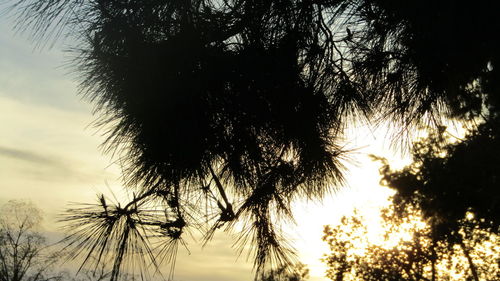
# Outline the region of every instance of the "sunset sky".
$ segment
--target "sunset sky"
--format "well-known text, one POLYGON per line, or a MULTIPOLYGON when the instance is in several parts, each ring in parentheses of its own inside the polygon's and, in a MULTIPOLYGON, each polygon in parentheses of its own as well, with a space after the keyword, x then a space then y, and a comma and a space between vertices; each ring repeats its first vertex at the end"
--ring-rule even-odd
MULTIPOLYGON (((110 194, 110 190, 119 193, 121 189, 119 166, 112 164, 111 156, 103 154, 99 146, 105 137, 91 123, 97 118, 92 113, 92 106, 77 96, 77 77, 68 65, 69 57, 62 51, 63 47, 57 45, 52 48, 35 49, 28 36, 12 33, 12 22, 0 16, 0 204, 12 199, 28 199, 44 211, 45 219, 45 230, 53 235, 59 231, 56 216, 71 202, 94 202, 97 193, 110 194)), ((376 132, 367 129, 357 128, 353 125, 346 140, 346 149, 358 148, 350 154, 352 159, 348 164, 347 185, 321 202, 297 202, 295 210, 297 226, 287 226, 292 241, 299 253, 299 259, 311 269, 311 281, 327 280, 323 277, 324 267, 320 260, 327 249, 326 244, 321 241, 323 225, 335 223, 341 215, 346 214, 354 207, 364 208, 368 213, 387 198, 389 192, 378 187, 378 164, 370 161, 368 154, 373 153, 392 158, 394 153, 389 153, 389 144, 383 129, 376 132)), ((220 233, 209 245, 202 249, 200 243, 189 241, 190 255, 181 248, 174 280, 183 281, 211 280, 216 281, 252 281, 252 264, 246 260, 246 256, 237 257, 236 251, 231 248, 233 240, 227 235, 220 233)))

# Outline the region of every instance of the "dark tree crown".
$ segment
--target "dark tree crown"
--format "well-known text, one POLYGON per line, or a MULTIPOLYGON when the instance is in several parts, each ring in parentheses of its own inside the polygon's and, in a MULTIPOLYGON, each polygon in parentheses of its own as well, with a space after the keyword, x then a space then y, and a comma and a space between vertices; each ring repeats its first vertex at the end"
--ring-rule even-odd
POLYGON ((116 240, 115 274, 119 273, 124 256, 134 251, 127 246, 134 241, 142 241, 138 247, 150 254, 145 232, 169 238, 166 249, 174 249, 186 227, 198 228, 209 220, 212 226, 205 232, 208 240, 217 228, 233 226, 236 220, 249 221, 238 243, 253 242, 257 271, 262 271, 265 265, 287 263, 290 257, 274 224, 274 219, 291 218, 290 202, 297 198, 320 198, 343 182, 341 158, 345 155, 340 143, 341 132, 355 116, 377 121, 381 118, 399 122, 403 131, 428 120, 438 121, 444 116, 475 117, 497 106, 498 49, 496 37, 500 24, 496 19, 494 1, 478 1, 470 5, 454 1, 276 0, 158 0, 138 1, 116 0, 16 0, 14 5, 21 27, 32 28, 35 39, 54 38, 60 33, 72 35, 77 39, 76 60, 81 77, 83 94, 96 105, 96 110, 101 116, 98 123, 108 129, 106 148, 115 153, 124 168, 126 185, 135 188, 135 198, 125 206, 110 206, 102 196, 99 204, 89 208, 76 209, 67 219, 73 223, 72 241, 92 252, 101 248, 99 256, 108 249, 109 237, 116 240), (84 240, 93 228, 103 232, 94 240, 84 240))

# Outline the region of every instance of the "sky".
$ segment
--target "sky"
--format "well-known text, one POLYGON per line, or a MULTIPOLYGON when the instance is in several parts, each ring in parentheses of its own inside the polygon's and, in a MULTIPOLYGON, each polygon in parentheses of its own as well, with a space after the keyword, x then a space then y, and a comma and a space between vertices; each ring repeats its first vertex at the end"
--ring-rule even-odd
MULTIPOLYGON (((0 16, 0 205, 12 199, 30 200, 42 209, 45 217, 44 231, 51 235, 61 235, 56 217, 72 202, 94 203, 97 193, 119 192, 121 188, 120 170, 111 157, 104 154, 100 145, 105 137, 92 123, 98 117, 92 114, 92 105, 83 100, 78 94, 78 78, 68 64, 70 59, 61 44, 52 48, 36 49, 27 35, 12 32, 12 19, 0 16)), ((324 266, 320 259, 329 248, 321 239, 323 226, 336 223, 342 215, 347 214, 355 207, 363 209, 368 216, 377 213, 372 211, 385 202, 391 192, 378 186, 378 164, 371 161, 368 155, 372 153, 393 159, 398 166, 408 163, 408 155, 402 158, 390 148, 385 128, 374 131, 362 126, 352 125, 346 137, 346 148, 355 150, 349 154, 351 159, 347 164, 346 185, 320 202, 297 202, 294 209, 297 224, 286 226, 287 232, 299 255, 299 260, 309 266, 312 281, 324 281, 324 266)), ((212 242, 203 248, 196 241, 188 240, 190 252, 180 249, 177 261, 175 280, 182 281, 248 281, 253 279, 252 263, 243 256, 238 257, 230 236, 222 233, 216 236, 212 242)))

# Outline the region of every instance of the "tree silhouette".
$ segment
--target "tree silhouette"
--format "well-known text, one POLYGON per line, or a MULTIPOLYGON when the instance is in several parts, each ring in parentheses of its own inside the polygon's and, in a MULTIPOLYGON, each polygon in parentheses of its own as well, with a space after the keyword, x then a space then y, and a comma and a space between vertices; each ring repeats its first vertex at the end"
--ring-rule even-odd
POLYGON ((345 1, 352 3, 352 12, 365 24, 360 32, 361 39, 355 48, 360 52, 354 52, 355 67, 359 76, 368 88, 384 92, 382 98, 388 96, 398 103, 394 108, 395 112, 405 116, 405 111, 415 112, 417 117, 434 109, 436 119, 448 112, 452 115, 477 114, 481 111, 481 99, 487 94, 488 102, 494 104, 497 99, 498 81, 490 77, 497 77, 498 43, 492 35, 498 33, 500 25, 498 21, 487 20, 495 6, 494 1, 480 1, 475 5, 459 4, 454 1, 394 1, 378 0, 376 1, 345 1), (439 108, 443 101, 450 106, 447 108, 439 108))
POLYGON ((498 165, 498 154, 500 147, 498 140, 498 127, 494 118, 480 125, 478 129, 471 132, 461 141, 450 144, 444 127, 434 132, 427 138, 416 143, 414 147, 412 164, 399 171, 393 171, 387 161, 381 160, 385 163, 381 170, 383 176, 382 183, 396 190, 395 202, 400 206, 412 205, 422 209, 426 217, 433 220, 440 236, 447 239, 457 233, 457 222, 465 216, 467 212, 472 212, 481 222, 480 226, 486 230, 498 233, 500 225, 498 219, 500 196, 497 177, 498 165))
POLYGON ((54 281, 63 280, 63 274, 53 272, 54 264, 59 261, 59 256, 54 252, 48 251, 45 238, 36 230, 42 218, 39 210, 33 204, 20 201, 10 201, 0 207, 0 281, 54 281))
POLYGON ((473 5, 459 4, 454 1, 436 1, 294 0, 160 0, 138 1, 116 0, 15 0, 21 28, 32 29, 35 39, 50 40, 62 34, 73 35, 77 43, 76 49, 78 70, 82 78, 82 91, 102 116, 98 123, 107 129, 107 151, 115 153, 123 168, 126 185, 134 190, 134 199, 123 206, 110 204, 101 196, 97 205, 73 209, 67 219, 71 226, 68 242, 87 251, 74 251, 88 258, 95 253, 99 263, 103 254, 115 252, 113 281, 130 253, 144 253, 152 261, 157 259, 149 246, 148 235, 164 236, 167 240, 164 249, 168 261, 187 228, 199 229, 208 222, 211 226, 204 232, 208 241, 218 228, 231 229, 238 220, 246 223, 237 245, 251 244, 254 248, 257 271, 262 273, 266 265, 290 263, 291 254, 273 222, 283 218, 291 220, 290 202, 297 198, 319 198, 343 183, 341 158, 345 154, 339 143, 343 129, 354 116, 375 120, 382 117, 402 123, 402 129, 422 121, 450 115, 464 117, 481 115, 483 105, 494 106, 498 87, 498 44, 495 39, 499 27, 492 1, 479 1, 473 5), (100 233, 90 240, 87 235, 100 233))
POLYGON ((415 162, 399 171, 392 171, 388 162, 382 158, 384 165, 381 170, 383 176, 382 183, 396 190, 394 201, 398 208, 403 210, 409 206, 421 209, 424 217, 428 220, 431 227, 434 240, 460 245, 468 260, 475 281, 480 279, 472 259, 468 253, 474 248, 464 241, 470 239, 474 229, 480 229, 486 232, 498 235, 500 228, 498 217, 500 196, 497 177, 499 153, 497 116, 494 115, 459 142, 450 144, 444 127, 434 132, 426 139, 417 142, 414 146, 413 158, 415 162), (474 216, 474 225, 468 225, 465 229, 463 218, 469 214, 474 216))
POLYGON ((349 217, 343 217, 341 224, 334 226, 325 226, 323 239, 329 244, 330 251, 324 259, 328 266, 327 277, 336 281, 376 281, 383 280, 406 281, 427 280, 431 281, 446 280, 450 281, 461 280, 495 280, 500 277, 498 235, 478 227, 480 221, 473 217, 471 213, 459 222, 460 226, 459 232, 463 239, 461 244, 457 244, 454 240, 436 240, 435 229, 425 220, 421 211, 407 206, 403 213, 399 207, 392 205, 381 211, 382 220, 381 225, 382 231, 376 236, 370 235, 370 230, 365 219, 357 213, 349 217), (466 245, 469 249, 465 250, 462 245, 466 245), (470 264, 474 265, 474 270, 471 270, 470 264))
POLYGON ((413 224, 410 230, 411 239, 399 242, 396 246, 379 245, 370 242, 366 236, 368 231, 362 219, 357 215, 343 219, 341 226, 325 229, 325 238, 332 251, 325 260, 330 267, 329 276, 332 280, 493 280, 500 278, 498 238, 500 227, 498 219, 500 194, 497 181, 499 142, 498 114, 495 107, 490 107, 489 112, 483 117, 482 124, 469 131, 463 139, 454 142, 444 126, 430 132, 429 136, 416 142, 413 146, 413 162, 400 170, 393 170, 386 159, 372 156, 383 163, 381 170, 382 184, 396 190, 391 207, 383 211, 383 221, 385 225, 385 241, 390 242, 392 237, 399 232, 401 227, 413 224), (355 248, 364 244, 364 253, 355 248))

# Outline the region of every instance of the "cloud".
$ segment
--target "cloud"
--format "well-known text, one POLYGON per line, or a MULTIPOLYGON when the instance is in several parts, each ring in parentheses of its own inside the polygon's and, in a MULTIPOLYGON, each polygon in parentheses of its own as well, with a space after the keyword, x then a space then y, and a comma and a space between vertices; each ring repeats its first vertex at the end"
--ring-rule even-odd
POLYGON ((36 152, 26 149, 8 147, 0 145, 0 162, 5 168, 0 171, 0 175, 7 177, 16 177, 19 179, 27 180, 49 183, 55 186, 61 186, 61 184, 79 183, 92 185, 101 183, 99 181, 105 182, 106 178, 116 178, 116 175, 111 172, 104 170, 100 167, 94 167, 92 163, 84 162, 78 159, 72 158, 62 158, 58 155, 47 153, 36 152))
POLYGON ((39 164, 55 166, 59 168, 64 164, 48 156, 27 150, 12 148, 0 146, 0 156, 2 156, 28 162, 35 164, 39 164))
POLYGON ((81 170, 73 167, 81 167, 81 165, 77 165, 71 164, 72 161, 61 159, 52 154, 46 154, 26 149, 8 147, 0 145, 0 162, 9 163, 9 168, 16 171, 18 176, 35 178, 35 179, 48 181, 61 180, 67 180, 73 178, 77 179, 88 177, 81 170))

